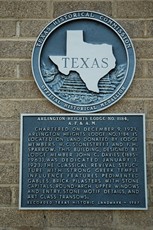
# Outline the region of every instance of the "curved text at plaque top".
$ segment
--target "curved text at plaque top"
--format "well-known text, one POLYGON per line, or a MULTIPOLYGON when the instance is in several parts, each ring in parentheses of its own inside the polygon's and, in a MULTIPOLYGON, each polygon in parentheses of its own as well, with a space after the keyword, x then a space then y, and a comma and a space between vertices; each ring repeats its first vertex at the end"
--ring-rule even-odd
POLYGON ((41 32, 36 41, 33 49, 32 62, 32 68, 34 77, 38 87, 44 96, 51 102, 62 109, 76 113, 90 113, 103 110, 109 107, 118 101, 125 94, 132 82, 135 70, 135 53, 132 42, 124 29, 115 21, 109 17, 98 12, 84 11, 77 11, 68 13, 57 18, 45 27, 41 32))

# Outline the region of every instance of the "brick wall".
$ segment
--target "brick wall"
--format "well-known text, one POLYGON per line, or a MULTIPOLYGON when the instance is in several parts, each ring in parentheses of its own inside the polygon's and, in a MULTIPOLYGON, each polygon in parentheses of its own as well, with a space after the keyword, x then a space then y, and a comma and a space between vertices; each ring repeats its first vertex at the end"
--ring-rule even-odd
POLYGON ((0 0, 0 160, 0 230, 47 230, 51 229, 58 230, 62 229, 85 230, 89 229, 106 230, 151 230, 153 227, 153 1, 151 0, 99 0, 83 1, 73 0, 69 1, 65 0, 0 0), (36 38, 45 25, 55 17, 67 12, 80 9, 84 9, 98 11, 112 17, 120 23, 127 31, 133 42, 135 47, 137 60, 137 67, 134 81, 125 96, 117 103, 103 112, 108 113, 146 113, 147 141, 147 158, 149 211, 18 211, 18 204, 19 176, 19 169, 20 113, 63 113, 63 111, 46 100, 42 95, 34 82, 31 71, 31 52, 36 38))

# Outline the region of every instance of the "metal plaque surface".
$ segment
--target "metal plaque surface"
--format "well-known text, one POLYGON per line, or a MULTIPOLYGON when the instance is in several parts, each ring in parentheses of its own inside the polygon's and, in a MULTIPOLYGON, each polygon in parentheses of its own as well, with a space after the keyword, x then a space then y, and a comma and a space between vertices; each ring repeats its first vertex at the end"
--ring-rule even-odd
POLYGON ((68 13, 57 18, 45 27, 41 32, 36 41, 33 49, 32 62, 32 68, 34 77, 38 87, 44 96, 50 101, 62 109, 77 113, 89 113, 99 111, 107 108, 117 102, 127 91, 133 79, 135 68, 135 53, 132 42, 124 29, 115 21, 111 18, 98 12, 84 11, 77 11, 68 13))
POLYGON ((20 170, 20 209, 94 209, 98 210, 109 209, 113 210, 116 209, 136 210, 147 209, 147 195, 145 143, 145 119, 143 114, 113 114, 109 115, 105 114, 101 115, 49 115, 45 114, 29 115, 21 115, 21 147, 20 170))

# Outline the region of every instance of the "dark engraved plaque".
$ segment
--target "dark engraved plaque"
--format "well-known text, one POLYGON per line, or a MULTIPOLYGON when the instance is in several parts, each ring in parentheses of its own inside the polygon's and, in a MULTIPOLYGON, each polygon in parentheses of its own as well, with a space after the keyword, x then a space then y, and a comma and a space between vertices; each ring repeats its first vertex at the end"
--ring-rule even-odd
POLYGON ((21 115, 21 140, 20 185, 20 209, 102 209, 117 209, 136 210, 147 209, 147 201, 145 141, 145 119, 144 114, 123 114, 81 115, 50 115, 46 114, 28 115, 21 115))
POLYGON ((49 23, 40 33, 34 45, 32 56, 32 70, 35 81, 42 94, 51 102, 62 109, 76 113, 90 113, 103 110, 109 107, 123 97, 132 83, 135 71, 136 60, 134 48, 132 42, 127 33, 118 22, 107 16, 98 12, 86 11, 82 11, 69 12, 60 16, 49 23))

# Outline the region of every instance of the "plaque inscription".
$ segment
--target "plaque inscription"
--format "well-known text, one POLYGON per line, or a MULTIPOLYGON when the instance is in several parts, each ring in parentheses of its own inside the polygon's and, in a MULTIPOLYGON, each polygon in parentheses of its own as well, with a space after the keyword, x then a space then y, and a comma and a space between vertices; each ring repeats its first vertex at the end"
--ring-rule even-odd
POLYGON ((21 153, 20 186, 20 209, 147 209, 146 186, 145 134, 144 119, 144 114, 139 114, 87 115, 45 115, 47 114, 33 115, 22 115, 21 130, 21 153))
POLYGON ((51 102, 62 109, 76 113, 90 113, 103 110, 109 107, 123 97, 132 83, 135 71, 136 60, 134 48, 132 42, 127 33, 118 22, 115 21, 111 18, 98 12, 86 11, 79 11, 69 12, 64 15, 60 16, 48 24, 40 33, 34 45, 32 56, 32 70, 35 81, 42 94, 51 102))

